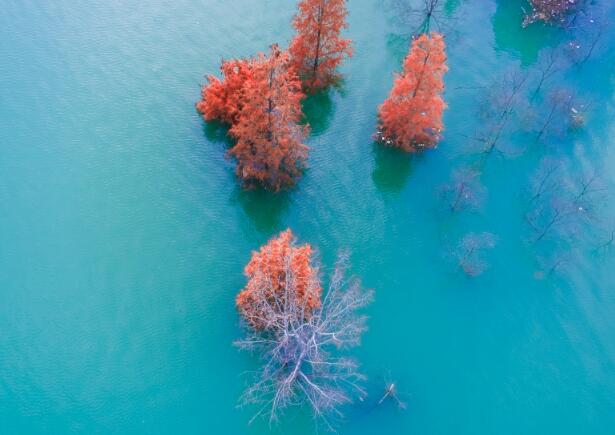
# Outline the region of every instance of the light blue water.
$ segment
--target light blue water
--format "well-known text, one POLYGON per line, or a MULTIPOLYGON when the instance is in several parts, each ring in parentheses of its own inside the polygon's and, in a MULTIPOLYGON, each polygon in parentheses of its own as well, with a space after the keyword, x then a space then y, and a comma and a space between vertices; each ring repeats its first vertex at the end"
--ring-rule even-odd
MULTIPOLYGON (((224 153, 227 145, 216 126, 206 126, 193 108, 206 74, 216 72, 220 59, 251 55, 274 42, 289 43, 294 2, 281 0, 173 1, 7 1, 0 10, 0 433, 154 433, 255 434, 269 431, 266 421, 246 425, 254 410, 235 407, 246 380, 240 373, 256 368, 256 361, 230 344, 240 335, 233 297, 245 282, 241 272, 252 251, 286 226, 318 248, 325 264, 330 265, 338 248, 352 251, 353 271, 377 292, 364 342, 353 354, 362 361, 372 401, 382 392, 382 377, 390 376, 405 393, 408 409, 401 412, 390 404, 374 409, 368 404, 347 409, 340 433, 485 434, 612 434, 615 428, 615 258, 612 252, 597 254, 591 248, 603 236, 598 230, 615 210, 606 199, 591 237, 583 237, 568 266, 548 279, 536 280, 537 260, 549 246, 531 246, 524 218, 526 187, 542 155, 568 156, 575 168, 595 166, 609 189, 615 184, 613 31, 608 27, 594 59, 555 78, 550 86, 564 82, 591 104, 584 130, 566 138, 553 138, 515 158, 493 155, 481 167, 488 196, 481 210, 451 216, 442 212, 437 191, 454 169, 474 160, 470 138, 481 126, 476 113, 485 86, 514 66, 533 72, 542 49, 564 42, 565 34, 539 26, 521 31, 520 1, 448 1, 448 7, 458 18, 450 36, 445 139, 437 150, 413 158, 372 144, 377 106, 386 96, 408 45, 386 1, 351 0, 348 36, 354 40, 355 56, 343 65, 344 89, 306 101, 306 112, 313 127, 308 171, 295 190, 280 195, 241 191, 224 153), (475 280, 460 275, 446 259, 446 248, 469 231, 492 231, 499 245, 487 255, 491 268, 475 280)), ((305 413, 291 411, 273 433, 312 434, 313 427, 305 413)), ((514 145, 527 145, 529 135, 517 134, 514 145)))

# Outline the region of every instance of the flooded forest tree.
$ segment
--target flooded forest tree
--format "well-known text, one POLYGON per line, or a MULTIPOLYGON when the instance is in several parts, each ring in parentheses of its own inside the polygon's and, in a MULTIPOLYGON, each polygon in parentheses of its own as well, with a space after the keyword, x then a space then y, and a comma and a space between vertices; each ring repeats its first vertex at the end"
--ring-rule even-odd
POLYGON ((206 121, 211 121, 216 120, 231 125, 237 123, 243 102, 242 96, 244 85, 248 79, 252 77, 254 66, 254 61, 249 59, 240 59, 238 60, 223 60, 220 69, 222 73, 223 79, 221 80, 211 74, 207 76, 208 84, 202 88, 202 100, 196 104, 196 108, 203 116, 206 121))
POLYGON ((561 136, 583 125, 584 121, 583 110, 583 104, 577 104, 571 91, 564 89, 553 89, 547 95, 542 105, 533 110, 536 119, 534 123, 534 130, 536 131, 535 142, 538 142, 550 136, 561 136))
POLYGON ((535 22, 541 21, 550 24, 566 25, 568 17, 579 8, 584 1, 585 0, 529 0, 531 11, 528 12, 524 18, 523 27, 525 27, 535 22))
POLYGON ((257 252, 253 253, 251 259, 244 269, 244 274, 249 278, 246 286, 238 295, 236 299, 236 305, 243 318, 254 329, 269 329, 275 326, 275 322, 279 313, 270 318, 266 316, 273 314, 263 309, 262 302, 276 298, 287 303, 286 298, 290 297, 288 291, 292 291, 293 303, 300 305, 305 316, 309 316, 315 308, 320 307, 322 290, 319 282, 318 269, 314 266, 313 251, 309 244, 298 245, 292 232, 289 228, 272 239, 257 252))
POLYGON ((424 34, 413 40, 410 50, 405 60, 402 73, 396 77, 391 91, 388 97, 379 108, 379 124, 376 138, 385 144, 397 147, 408 152, 414 152, 426 148, 434 148, 440 139, 443 128, 442 117, 446 105, 441 95, 444 89, 443 75, 447 70, 444 38, 439 34, 434 32, 428 35, 424 34))
POLYGON ((528 209, 526 213, 526 220, 531 231, 530 241, 537 251, 538 259, 545 274, 549 275, 569 262, 575 250, 592 245, 599 250, 610 245, 610 235, 606 241, 602 230, 609 227, 612 221, 605 218, 603 206, 609 193, 598 172, 592 168, 577 169, 564 160, 547 157, 543 160, 531 181, 528 199, 528 209), (596 239, 600 242, 597 247, 596 239))
POLYGON ((464 272, 467 276, 474 277, 481 275, 488 267, 488 263, 484 258, 485 251, 494 248, 496 244, 496 237, 492 233, 484 232, 482 233, 469 233, 462 237, 453 254, 459 269, 464 272))
POLYGON ((308 126, 298 124, 303 116, 300 102, 305 97, 301 90, 301 84, 295 71, 291 66, 289 54, 275 44, 271 46, 269 55, 260 54, 255 58, 227 61, 223 61, 221 68, 223 75, 223 80, 210 76, 202 92, 203 100, 197 103, 197 108, 203 115, 206 121, 217 120, 230 124, 229 135, 236 139, 236 144, 229 150, 229 154, 237 160, 236 174, 248 188, 257 185, 276 191, 292 186, 300 176, 304 167, 308 149, 304 142, 308 133, 308 126))
POLYGON ((441 33, 443 32, 451 18, 447 13, 445 0, 422 0, 418 2, 411 0, 391 0, 392 7, 395 13, 397 19, 402 25, 413 29, 413 34, 416 35, 424 33, 428 33, 432 30, 436 30, 441 33))
POLYGON ((477 133, 476 139, 480 144, 482 153, 486 156, 490 155, 495 151, 502 153, 510 153, 503 141, 507 138, 513 119, 521 112, 521 108, 526 104, 525 98, 526 83, 528 78, 527 74, 516 70, 514 70, 498 80, 489 88, 478 113, 481 119, 481 131, 477 133))
POLYGON ((289 67, 289 55, 274 44, 271 48, 269 56, 260 55, 253 68, 253 73, 244 84, 243 93, 243 100, 238 122, 232 126, 229 132, 238 141, 228 153, 237 159, 236 175, 248 186, 257 184, 276 191, 293 185, 300 176, 304 167, 308 149, 304 142, 308 133, 308 127, 298 124, 302 117, 301 101, 304 96, 301 90, 301 84, 293 68, 289 67))
POLYGON ((275 421, 281 411, 290 406, 308 405, 317 420, 332 428, 331 418, 341 415, 341 406, 352 402, 356 396, 362 397, 366 394, 359 382, 364 378, 357 370, 359 364, 351 358, 336 355, 338 350, 358 345, 362 334, 366 329, 366 317, 357 313, 372 300, 372 292, 364 290, 358 280, 346 276, 348 265, 347 256, 340 256, 330 279, 327 291, 322 294, 317 265, 313 261, 311 248, 307 245, 298 246, 291 233, 287 230, 264 246, 252 258, 246 269, 248 283, 237 299, 237 306, 244 322, 246 336, 235 343, 239 348, 255 353, 262 359, 263 364, 252 385, 247 388, 241 399, 241 404, 255 404, 259 408, 252 420, 260 416, 267 416, 271 422, 275 421))
POLYGON ((479 208, 483 202, 486 195, 486 189, 480 181, 480 172, 467 166, 454 170, 450 181, 441 186, 440 190, 440 194, 445 206, 452 214, 466 210, 474 210, 479 208))
POLYGON ((594 174, 577 180, 573 185, 557 184, 555 189, 548 195, 536 193, 537 204, 526 216, 528 222, 534 233, 533 243, 539 242, 552 233, 559 233, 560 237, 567 238, 577 235, 583 221, 587 219, 591 220, 595 217, 596 209, 598 205, 594 196, 604 189, 597 187, 598 177, 594 174))
POLYGON ((299 4, 299 11, 293 21, 293 25, 296 30, 296 34, 289 47, 293 66, 296 70, 304 84, 305 90, 314 91, 335 83, 339 77, 336 69, 346 56, 352 56, 351 41, 341 37, 341 30, 347 27, 346 19, 347 13, 345 0, 302 0, 299 4))

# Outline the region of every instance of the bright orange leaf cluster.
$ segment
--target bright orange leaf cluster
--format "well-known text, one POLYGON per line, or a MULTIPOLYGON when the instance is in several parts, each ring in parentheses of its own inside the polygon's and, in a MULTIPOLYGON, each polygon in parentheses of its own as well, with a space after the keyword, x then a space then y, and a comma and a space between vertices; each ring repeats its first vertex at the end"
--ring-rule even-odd
POLYGON ((441 96, 444 89, 443 76, 447 70, 444 38, 439 33, 433 32, 429 34, 422 34, 412 42, 411 48, 404 62, 403 72, 397 76, 389 96, 379 108, 379 115, 380 123, 377 138, 386 144, 398 147, 409 152, 414 152, 420 149, 435 147, 440 138, 443 128, 442 115, 446 105, 441 96))
POLYGON ((299 4, 299 13, 294 17, 293 24, 297 32, 289 48, 293 64, 303 82, 306 89, 314 90, 325 87, 335 82, 337 78, 336 69, 345 56, 350 56, 352 53, 350 40, 341 38, 340 33, 342 29, 347 27, 346 21, 347 11, 344 0, 302 0, 299 4))
POLYGON ((237 160, 236 174, 247 186, 260 185, 275 190, 291 186, 299 178, 304 167, 308 149, 304 142, 308 133, 308 127, 299 125, 302 116, 301 101, 304 95, 301 91, 301 84, 295 71, 290 64, 289 54, 273 44, 268 57, 261 53, 256 58, 227 61, 223 62, 221 69, 225 78, 222 81, 214 77, 208 77, 209 82, 202 92, 203 100, 197 104, 197 108, 208 121, 215 119, 231 124, 229 134, 237 140, 236 144, 228 153, 237 160))
POLYGON ((309 131, 309 126, 298 124, 303 116, 300 102, 303 98, 301 78, 305 89, 314 90, 333 84, 337 77, 335 70, 344 57, 351 55, 350 41, 340 37, 341 29, 346 27, 347 12, 344 0, 302 0, 299 5, 299 12, 292 23, 298 32, 288 51, 281 51, 276 44, 272 45, 269 55, 260 54, 254 58, 223 61, 221 67, 222 79, 209 75, 207 85, 202 88, 202 101, 197 103, 197 108, 206 121, 218 120, 231 125, 229 133, 237 142, 228 153, 237 160, 236 174, 248 188, 257 185, 277 191, 293 185, 300 176, 305 166, 308 149, 304 143, 309 131))
POLYGON ((202 113, 206 121, 218 120, 229 124, 233 124, 237 122, 242 105, 242 97, 243 85, 252 75, 253 61, 246 59, 233 60, 223 61, 220 68, 223 76, 222 81, 212 75, 207 76, 208 84, 202 88, 202 101, 198 102, 196 106, 198 111, 202 113))
POLYGON ((304 142, 308 133, 308 128, 298 124, 302 117, 301 100, 304 96, 301 91, 301 84, 293 68, 289 66, 289 56, 287 52, 282 52, 277 45, 273 45, 269 56, 260 55, 253 68, 252 74, 244 84, 241 110, 239 116, 239 121, 232 126, 230 134, 238 140, 229 153, 237 159, 237 175, 247 184, 260 184, 275 190, 291 186, 300 176, 306 160, 308 149, 304 142))
POLYGON ((253 253, 250 261, 243 271, 248 278, 247 286, 239 293, 236 299, 237 308, 246 321, 254 328, 262 328, 266 322, 268 314, 262 308, 261 298, 273 299, 273 295, 277 296, 279 300, 285 302, 288 292, 293 292, 291 296, 294 302, 304 307, 307 315, 320 306, 322 290, 319 281, 316 268, 312 264, 312 249, 309 244, 297 245, 292 231, 288 229, 272 239, 257 252, 253 253))

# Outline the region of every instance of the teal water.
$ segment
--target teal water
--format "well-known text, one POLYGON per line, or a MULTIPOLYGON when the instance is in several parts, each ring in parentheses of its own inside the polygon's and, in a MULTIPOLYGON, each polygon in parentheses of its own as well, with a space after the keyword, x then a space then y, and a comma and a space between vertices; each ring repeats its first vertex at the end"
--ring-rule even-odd
MULTIPOLYGON (((204 124, 194 109, 206 73, 216 72, 220 59, 250 55, 274 42, 289 43, 294 3, 283 0, 169 1, 7 1, 0 11, 0 434, 127 433, 259 434, 270 431, 266 422, 247 423, 254 410, 235 407, 247 379, 240 374, 256 367, 256 360, 231 346, 240 333, 233 297, 245 282, 241 272, 252 251, 286 226, 318 248, 324 263, 330 265, 338 248, 350 249, 354 272, 377 293, 363 345, 354 352, 369 380, 370 401, 381 394, 383 378, 395 379, 409 407, 402 412, 390 404, 374 409, 369 403, 347 409, 342 434, 612 434, 615 423, 615 255, 592 252, 592 238, 579 246, 566 268, 546 279, 535 279, 542 247, 530 244, 524 218, 526 186, 542 155, 568 156, 574 169, 589 165, 598 170, 606 187, 615 186, 614 155, 615 85, 613 30, 608 28, 593 59, 557 78, 591 103, 585 128, 569 138, 555 138, 516 157, 491 156, 482 166, 481 180, 489 192, 480 210, 451 216, 441 211, 438 189, 456 168, 473 160, 470 137, 482 127, 476 113, 484 87, 511 67, 533 72, 542 50, 560 44, 567 36, 540 26, 521 31, 520 0, 448 1, 448 9, 458 17, 450 36, 445 139, 437 150, 413 158, 372 144, 377 105, 385 98, 409 42, 385 0, 350 0, 349 35, 355 42, 355 55, 341 67, 345 78, 342 89, 306 101, 306 113, 313 127, 308 171, 295 190, 280 195, 242 191, 224 154, 227 144, 218 127, 204 124), (445 255, 447 247, 468 231, 496 233, 498 245, 486 255, 491 268, 474 280, 458 274, 445 255)), ((309 434, 314 428, 305 413, 289 412, 273 433, 309 434)), ((606 199, 599 226, 615 209, 606 199)), ((528 136, 521 134, 511 139, 521 146, 528 136)))

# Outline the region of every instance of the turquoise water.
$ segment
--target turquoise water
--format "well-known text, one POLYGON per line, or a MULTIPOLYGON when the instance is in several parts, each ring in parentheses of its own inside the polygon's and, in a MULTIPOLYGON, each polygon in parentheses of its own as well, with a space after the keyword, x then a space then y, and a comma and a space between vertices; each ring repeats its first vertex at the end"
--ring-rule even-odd
MULTIPOLYGON (((615 426, 615 255, 594 252, 591 245, 602 236, 584 238, 565 269, 541 280, 537 258, 549 247, 527 243, 529 231, 523 219, 529 178, 545 154, 568 156, 576 169, 587 164, 597 169, 606 187, 615 185, 614 123, 615 109, 613 30, 607 29, 595 56, 581 68, 571 68, 550 83, 564 82, 590 103, 585 129, 514 156, 493 155, 480 166, 488 193, 481 209, 452 216, 442 211, 438 190, 455 168, 476 160, 470 138, 482 126, 476 114, 484 87, 511 67, 533 72, 542 50, 565 41, 565 34, 542 27, 519 29, 521 1, 449 1, 446 7, 458 17, 450 34, 445 138, 437 150, 412 158, 372 143, 377 105, 385 98, 409 42, 385 0, 351 0, 348 35, 355 41, 355 56, 343 65, 343 89, 311 98, 304 106, 311 125, 309 169, 295 190, 278 195, 238 189, 231 162, 225 159, 224 131, 203 122, 193 108, 206 73, 216 72, 220 59, 250 55, 274 42, 289 43, 294 2, 282 0, 172 1, 8 1, 0 11, 0 389, 0 433, 160 433, 259 434, 270 430, 263 420, 247 426, 254 409, 235 407, 247 379, 240 374, 256 367, 256 360, 231 346, 240 335, 233 297, 245 282, 241 271, 252 251, 286 226, 318 248, 324 264, 330 265, 339 247, 351 250, 354 271, 377 294, 368 311, 370 329, 354 355, 361 360, 371 398, 364 404, 346 410, 341 434, 405 433, 420 434, 612 434, 615 426), (447 247, 469 231, 496 233, 499 244, 486 255, 491 267, 474 280, 459 274, 446 258, 447 247), (383 377, 396 381, 409 407, 403 412, 390 405, 372 407, 383 388, 383 377)), ((309 434, 315 430, 305 413, 289 412, 273 433, 309 434)), ((606 199, 597 229, 615 210, 606 199)), ((527 134, 515 134, 512 145, 527 145, 527 134)))

